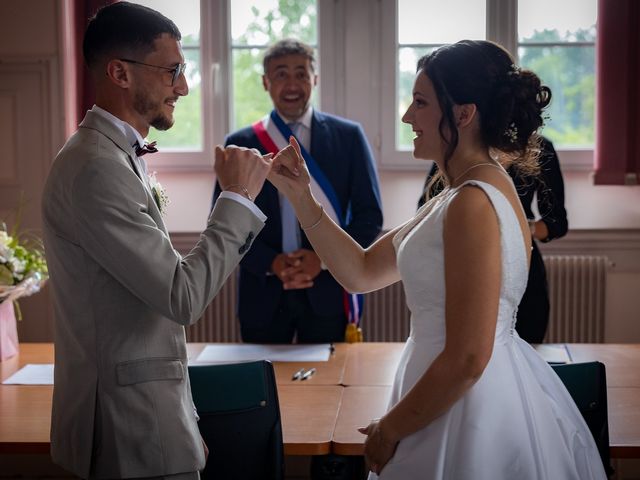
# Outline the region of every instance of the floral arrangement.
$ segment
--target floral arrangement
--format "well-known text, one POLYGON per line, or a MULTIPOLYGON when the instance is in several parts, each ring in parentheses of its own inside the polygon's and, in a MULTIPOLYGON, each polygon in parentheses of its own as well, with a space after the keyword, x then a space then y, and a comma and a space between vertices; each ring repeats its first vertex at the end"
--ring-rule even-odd
POLYGON ((156 171, 148 175, 148 180, 151 191, 154 199, 158 207, 161 214, 164 215, 166 214, 167 208, 170 202, 168 195, 156 177, 156 171))
MULTIPOLYGON (((17 234, 12 235, 8 233, 4 224, 0 224, 0 302, 9 301, 15 301, 21 297, 30 295, 39 291, 48 277, 48 272, 43 248, 40 240, 33 238, 18 238, 17 234)), ((19 317, 19 308, 17 312, 19 317)))

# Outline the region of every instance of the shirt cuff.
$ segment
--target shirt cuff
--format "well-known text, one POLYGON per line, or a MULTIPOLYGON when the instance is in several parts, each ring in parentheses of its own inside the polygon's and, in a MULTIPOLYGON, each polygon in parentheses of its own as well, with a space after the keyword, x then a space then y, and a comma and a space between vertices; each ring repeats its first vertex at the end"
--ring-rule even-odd
POLYGON ((224 191, 220 193, 219 198, 225 198, 233 200, 245 206, 249 209, 263 222, 265 222, 267 218, 261 210, 252 202, 243 196, 237 193, 228 191, 224 191))

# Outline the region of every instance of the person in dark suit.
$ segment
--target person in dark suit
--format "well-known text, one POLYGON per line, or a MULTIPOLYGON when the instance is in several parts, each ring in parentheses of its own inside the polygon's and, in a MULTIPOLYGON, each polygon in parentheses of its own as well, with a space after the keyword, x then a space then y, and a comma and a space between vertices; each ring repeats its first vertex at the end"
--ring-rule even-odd
MULTIPOLYGON (((287 39, 277 42, 265 52, 263 85, 274 103, 273 112, 254 124, 231 134, 226 138, 226 145, 237 145, 274 153, 287 145, 289 135, 294 134, 315 163, 316 192, 323 198, 324 207, 343 226, 348 234, 363 247, 370 245, 382 228, 382 211, 376 169, 370 148, 360 125, 348 120, 317 111, 310 104, 311 93, 317 82, 313 49, 299 41, 287 39)), ((241 263, 238 313, 243 341, 261 343, 290 343, 295 339, 300 343, 310 343, 343 341, 349 314, 345 306, 350 298, 325 268, 301 230, 289 203, 270 183, 266 182, 255 203, 267 216, 266 225, 241 263)), ((221 188, 217 185, 213 200, 217 199, 221 188)), ((357 302, 352 302, 353 308, 358 308, 357 302)))
MULTIPOLYGON (((541 136, 541 153, 539 158, 540 172, 538 176, 529 176, 521 174, 511 167, 507 171, 512 177, 525 213, 529 221, 533 239, 545 243, 565 235, 568 230, 567 214, 564 204, 564 183, 557 154, 551 141, 541 136), (536 220, 532 207, 535 199, 541 219, 536 220)), ((545 266, 536 241, 534 240, 527 287, 518 308, 516 330, 522 339, 530 343, 542 343, 548 326, 550 306, 545 266)), ((432 180, 439 171, 434 161, 426 180, 423 193, 418 201, 418 208, 422 206, 426 200, 439 192, 441 188, 436 180, 430 189, 430 185, 432 180)))

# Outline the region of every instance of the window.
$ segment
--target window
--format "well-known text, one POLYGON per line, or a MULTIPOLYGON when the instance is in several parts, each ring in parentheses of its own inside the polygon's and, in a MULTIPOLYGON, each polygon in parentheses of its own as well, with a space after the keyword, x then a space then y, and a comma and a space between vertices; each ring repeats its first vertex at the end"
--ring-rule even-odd
POLYGON ((395 23, 382 21, 383 39, 383 89, 380 126, 382 143, 380 151, 380 164, 389 169, 414 169, 423 164, 411 157, 413 134, 408 126, 402 124, 401 117, 411 100, 411 90, 418 58, 445 43, 450 43, 463 39, 490 39, 502 44, 516 55, 519 64, 536 72, 553 91, 553 99, 548 113, 550 117, 542 133, 549 137, 561 152, 560 156, 564 166, 571 165, 590 168, 592 163, 594 135, 595 71, 594 51, 596 8, 596 0, 567 0, 559 3, 553 0, 491 0, 471 2, 461 0, 442 3, 436 0, 382 0, 382 18, 395 18, 395 23), (394 97, 383 95, 386 89, 396 92, 394 97))
POLYGON ((553 0, 519 0, 518 9, 518 53, 520 65, 536 72, 543 82, 551 88, 553 96, 548 113, 550 117, 545 126, 543 133, 559 147, 593 148, 594 140, 596 0, 563 0, 562 4, 553 0))
POLYGON ((187 65, 185 73, 189 87, 189 94, 179 99, 175 113, 175 125, 167 131, 159 131, 152 127, 148 135, 148 139, 157 141, 162 154, 149 157, 149 167, 169 170, 176 169, 202 168, 211 163, 204 152, 211 151, 211 142, 204 133, 210 125, 203 113, 203 94, 202 55, 200 27, 200 0, 184 0, 178 3, 171 0, 134 0, 135 2, 157 10, 175 22, 182 35, 182 47, 187 65))
POLYGON ((262 56, 267 46, 279 39, 289 36, 298 38, 316 48, 318 40, 317 0, 186 0, 179 2, 171 0, 134 0, 139 3, 159 11, 174 21, 182 33, 182 48, 188 64, 186 73, 190 94, 180 99, 176 109, 174 127, 164 132, 151 129, 148 139, 158 141, 162 153, 149 158, 150 168, 177 171, 193 171, 211 169, 214 145, 222 142, 228 132, 252 123, 270 111, 272 107, 270 99, 262 85, 262 56))
POLYGON ((211 170, 213 163, 213 147, 231 131, 251 124, 271 110, 271 102, 262 85, 262 56, 266 47, 276 40, 288 36, 297 37, 315 47, 323 71, 312 102, 329 113, 345 116, 362 124, 382 169, 424 169, 424 162, 413 159, 411 153, 413 133, 400 120, 409 103, 418 58, 441 45, 465 38, 485 38, 497 41, 519 56, 519 63, 537 72, 554 92, 549 121, 544 133, 554 141, 564 167, 591 168, 593 155, 594 49, 596 0, 451 0, 444 2, 437 0, 334 0, 184 0, 137 0, 164 13, 177 23, 183 34, 183 48, 189 63, 187 74, 191 93, 177 104, 175 125, 170 131, 150 133, 150 139, 158 139, 162 152, 149 160, 153 168, 180 171, 211 170))
POLYGON ((187 66, 185 73, 189 87, 189 95, 180 99, 175 115, 175 125, 167 131, 158 131, 152 127, 149 137, 157 140, 163 147, 163 151, 170 150, 201 150, 203 135, 201 106, 200 43, 200 29, 199 0, 183 0, 179 5, 170 0, 139 0, 135 2, 144 5, 159 11, 175 22, 182 34, 182 46, 187 66))
POLYGON ((281 1, 273 0, 234 0, 231 4, 231 51, 233 99, 230 113, 232 130, 250 125, 273 109, 272 104, 262 85, 263 66, 262 60, 265 49, 274 42, 287 37, 296 38, 312 46, 317 48, 317 11, 316 0, 281 1))
POLYGON ((410 126, 401 122, 401 117, 406 111, 411 101, 413 85, 415 79, 417 62, 420 58, 446 43, 452 43, 464 38, 486 38, 486 5, 481 2, 469 2, 465 0, 450 0, 446 3, 439 0, 400 0, 398 4, 397 21, 399 26, 397 47, 398 69, 397 77, 398 87, 396 91, 397 100, 396 141, 396 149, 404 151, 412 151, 412 140, 414 136, 410 126), (437 12, 437 15, 416 14, 416 12, 429 12, 437 12), (461 16, 460 11, 465 11, 465 15, 461 16))

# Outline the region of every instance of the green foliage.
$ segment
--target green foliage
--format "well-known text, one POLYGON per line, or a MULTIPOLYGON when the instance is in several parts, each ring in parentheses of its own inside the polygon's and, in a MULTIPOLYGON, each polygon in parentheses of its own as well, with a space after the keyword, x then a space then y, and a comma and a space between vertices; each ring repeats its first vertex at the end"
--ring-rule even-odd
POLYGON ((262 85, 262 59, 263 49, 242 49, 233 51, 233 88, 233 109, 232 130, 252 124, 272 109, 271 99, 265 91, 262 85))
MULTIPOLYGON (((590 148, 594 143, 595 99, 595 52, 592 46, 572 46, 570 42, 593 42, 595 38, 595 27, 561 34, 556 30, 537 31, 529 38, 524 39, 519 51, 520 65, 535 72, 552 91, 552 101, 547 111, 549 119, 541 132, 558 146, 590 148), (551 43, 557 45, 540 46, 540 44, 551 43), (525 46, 535 42, 536 46, 525 46)), ((416 71, 401 69, 398 74, 398 115, 396 123, 397 149, 411 149, 413 136, 411 128, 401 123, 400 118, 411 100, 411 91, 416 71)), ((403 47, 399 50, 413 50, 416 61, 421 56, 429 52, 425 49, 403 47)))
POLYGON ((233 93, 231 129, 234 130, 251 124, 262 117, 272 109, 272 103, 262 84, 263 67, 262 57, 267 46, 281 39, 291 37, 312 45, 317 44, 317 11, 316 0, 279 0, 277 9, 262 9, 254 5, 251 9, 252 20, 246 32, 233 41, 233 47, 263 45, 263 48, 232 48, 233 78, 233 93))
MULTIPOLYGON (((188 65, 185 73, 189 87, 189 95, 179 98, 174 113, 175 122, 173 127, 166 131, 159 131, 154 128, 150 130, 148 137, 151 141, 156 140, 161 151, 176 149, 187 150, 191 149, 196 150, 201 149, 203 145, 203 135, 201 89, 200 47, 188 47, 184 46, 185 59, 188 65)), ((197 42, 197 38, 190 36, 183 39, 183 43, 190 44, 197 42)))
POLYGON ((586 30, 582 29, 562 35, 556 30, 537 31, 531 37, 524 40, 520 50, 520 65, 536 72, 544 84, 548 85, 552 91, 552 101, 547 112, 550 117, 542 132, 558 146, 571 147, 592 147, 594 142, 595 100, 595 49, 589 46, 573 46, 569 43, 552 46, 525 46, 529 42, 542 43, 546 42, 593 41, 595 36, 594 28, 586 30))
MULTIPOLYGON (((272 109, 271 100, 262 85, 262 54, 268 45, 283 38, 293 37, 312 45, 317 44, 317 0, 279 0, 277 9, 268 9, 255 4, 251 7, 250 12, 233 12, 239 15, 252 15, 252 20, 246 32, 233 40, 233 47, 252 46, 264 46, 259 48, 232 48, 233 110, 231 124, 233 130, 253 123, 272 109)), ((184 37, 182 42, 186 59, 189 65, 186 74, 190 90, 188 96, 180 98, 176 106, 174 127, 166 131, 151 130, 148 136, 150 140, 157 140, 161 151, 176 149, 202 149, 203 143, 201 76, 199 38, 194 35, 184 37)))

